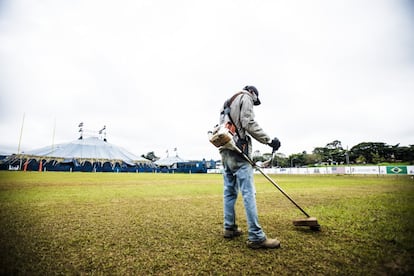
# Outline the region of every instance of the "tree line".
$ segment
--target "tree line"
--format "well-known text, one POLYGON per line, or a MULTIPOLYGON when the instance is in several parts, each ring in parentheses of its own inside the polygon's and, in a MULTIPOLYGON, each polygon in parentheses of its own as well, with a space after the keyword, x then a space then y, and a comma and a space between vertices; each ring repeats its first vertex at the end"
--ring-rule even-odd
MULTIPOLYGON (((272 166, 283 167, 296 167, 320 165, 332 165, 355 164, 369 164, 392 163, 397 163, 414 164, 414 145, 407 146, 393 145, 388 145, 382 142, 363 142, 356 145, 349 149, 344 149, 340 141, 339 140, 335 140, 322 147, 315 147, 311 154, 305 151, 287 156, 277 152, 273 157, 272 162, 272 166)), ((272 154, 269 153, 261 155, 257 150, 253 155, 253 161, 264 161, 272 159, 272 154)))
MULTIPOLYGON (((322 147, 315 147, 311 154, 305 151, 287 156, 281 153, 277 153, 272 157, 272 153, 266 153, 262 155, 259 151, 253 152, 253 161, 258 162, 263 162, 272 159, 268 164, 273 166, 282 167, 296 167, 320 165, 333 165, 356 164, 368 164, 391 163, 397 163, 414 164, 414 145, 405 146, 395 145, 388 145, 382 142, 363 142, 356 145, 349 149, 344 149, 339 140, 335 140, 322 147)), ((161 159, 155 155, 154 150, 140 156, 149 160, 154 161, 161 159)))

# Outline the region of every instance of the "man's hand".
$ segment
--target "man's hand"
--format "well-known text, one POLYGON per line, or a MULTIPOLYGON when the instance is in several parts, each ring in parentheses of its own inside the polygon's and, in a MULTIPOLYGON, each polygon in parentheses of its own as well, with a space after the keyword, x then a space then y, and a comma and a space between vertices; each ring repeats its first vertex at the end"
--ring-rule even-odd
POLYGON ((281 144, 278 138, 275 137, 268 145, 273 149, 272 153, 276 152, 279 148, 280 148, 281 144))

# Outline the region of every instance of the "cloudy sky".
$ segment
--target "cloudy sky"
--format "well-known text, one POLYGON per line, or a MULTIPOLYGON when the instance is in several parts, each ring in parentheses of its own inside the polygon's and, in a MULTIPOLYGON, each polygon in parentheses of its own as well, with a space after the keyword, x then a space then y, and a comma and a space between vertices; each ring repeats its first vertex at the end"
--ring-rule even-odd
MULTIPOLYGON (((256 119, 269 135, 278 137, 283 144, 279 151, 287 155, 304 151, 309 152, 334 140, 340 140, 345 148, 364 142, 381 142, 405 145, 414 144, 414 1, 404 0, 279 1, 217 0, 202 1, 186 0, 135 0, 113 1, 91 0, 0 0, 0 151, 17 152, 23 117, 24 123, 20 150, 26 151, 50 145, 72 141, 78 138, 78 124, 83 121, 85 129, 97 131, 106 125, 108 141, 139 155, 152 151, 162 158, 175 149, 185 159, 220 158, 217 150, 208 142, 206 133, 218 122, 220 108, 225 100, 246 85, 255 85, 259 90, 262 104, 255 109, 256 119)), ((254 147, 264 153, 271 149, 255 142, 254 147)))

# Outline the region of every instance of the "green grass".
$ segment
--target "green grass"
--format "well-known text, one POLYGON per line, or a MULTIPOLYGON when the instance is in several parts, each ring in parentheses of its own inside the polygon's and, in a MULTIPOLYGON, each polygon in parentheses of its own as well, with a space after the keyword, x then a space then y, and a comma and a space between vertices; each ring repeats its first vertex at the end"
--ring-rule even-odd
MULTIPOLYGON (((379 274, 404 275, 414 274, 414 180, 407 176, 306 176, 276 175, 272 176, 285 191, 313 216, 317 217, 322 227, 322 232, 312 232, 305 228, 294 228, 291 220, 304 216, 261 175, 255 175, 260 222, 268 237, 279 237, 282 247, 276 250, 252 250, 245 247, 246 235, 229 241, 222 238, 222 175, 72 173, 0 172, 0 274, 31 275, 65 274, 70 275, 146 275, 150 274, 165 275, 293 275, 375 275, 379 274)), ((241 197, 237 204, 239 224, 246 231, 246 223, 241 197)))

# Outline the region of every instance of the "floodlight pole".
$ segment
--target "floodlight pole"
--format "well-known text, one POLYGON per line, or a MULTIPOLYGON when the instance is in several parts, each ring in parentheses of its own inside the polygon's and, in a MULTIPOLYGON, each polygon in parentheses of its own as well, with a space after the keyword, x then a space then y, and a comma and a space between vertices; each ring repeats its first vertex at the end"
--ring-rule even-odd
POLYGON ((21 141, 22 137, 23 130, 25 118, 25 114, 24 112, 23 116, 21 128, 19 140, 17 153, 20 154, 21 141))
MULTIPOLYGON (((21 143, 22 135, 24 126, 25 114, 24 112, 23 116, 21 129, 20 134, 18 146, 17 154, 20 155, 20 151, 21 143)), ((20 157, 19 171, 21 168, 22 162, 22 158, 20 157)))

